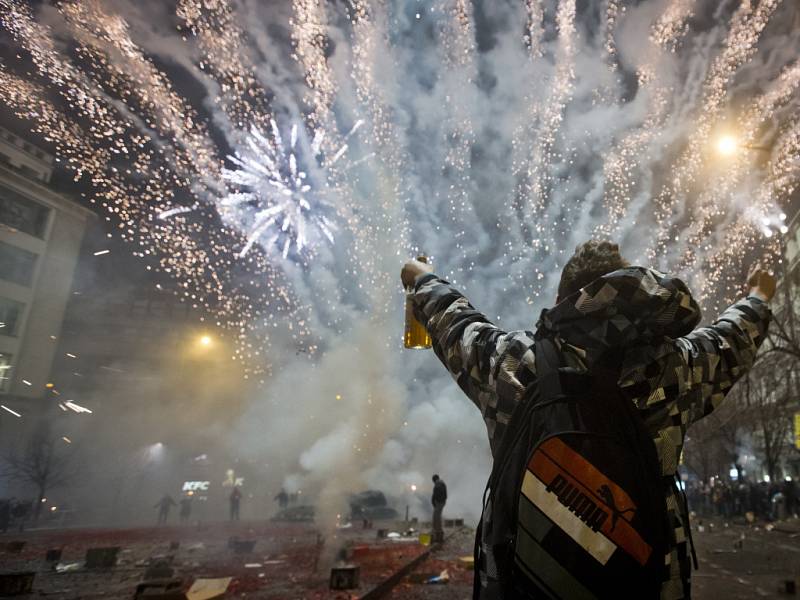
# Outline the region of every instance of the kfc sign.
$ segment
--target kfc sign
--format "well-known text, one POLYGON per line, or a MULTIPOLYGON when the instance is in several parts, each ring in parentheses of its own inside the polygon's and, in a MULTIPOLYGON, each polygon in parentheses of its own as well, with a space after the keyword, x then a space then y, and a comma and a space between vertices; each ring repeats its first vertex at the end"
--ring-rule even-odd
POLYGON ((185 492, 208 491, 210 485, 210 481, 186 481, 183 485, 182 491, 185 492))

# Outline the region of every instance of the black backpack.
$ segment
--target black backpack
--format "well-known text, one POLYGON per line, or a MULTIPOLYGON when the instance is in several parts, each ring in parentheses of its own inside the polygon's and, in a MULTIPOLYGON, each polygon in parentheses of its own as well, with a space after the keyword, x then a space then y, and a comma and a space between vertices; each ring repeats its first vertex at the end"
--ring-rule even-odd
POLYGON ((635 405, 617 389, 619 366, 612 358, 587 373, 560 366, 559 351, 552 339, 537 332, 535 350, 537 376, 512 416, 500 445, 484 499, 491 507, 491 521, 478 527, 475 552, 476 567, 475 598, 548 598, 568 600, 629 597, 643 599, 659 599, 661 586, 669 574, 664 561, 669 549, 670 524, 665 499, 667 488, 653 442, 635 405), (483 596, 480 591, 479 570, 488 575, 490 582, 483 596))

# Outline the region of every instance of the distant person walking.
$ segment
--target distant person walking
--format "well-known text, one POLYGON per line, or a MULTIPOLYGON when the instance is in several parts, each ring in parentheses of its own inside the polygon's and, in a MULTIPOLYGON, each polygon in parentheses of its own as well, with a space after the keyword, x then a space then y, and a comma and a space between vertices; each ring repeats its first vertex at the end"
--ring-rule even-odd
POLYGON ((229 499, 230 507, 230 521, 238 521, 240 518, 240 505, 242 496, 241 492, 238 487, 234 487, 229 499))
POLYGON ((0 533, 6 533, 10 524, 11 518, 11 503, 9 499, 0 500, 0 533))
POLYGON ((443 542, 444 534, 442 524, 442 518, 443 510, 447 500, 447 489, 445 484, 438 474, 433 474, 432 479, 434 484, 432 496, 433 514, 433 521, 432 525, 433 533, 433 543, 439 543, 443 542))
POLYGON ((188 522, 191 515, 192 503, 192 497, 185 497, 180 500, 180 522, 184 524, 188 522))
POLYGON ((19 500, 14 504, 12 512, 12 517, 18 521, 18 528, 19 532, 24 531, 26 522, 28 517, 32 511, 32 502, 19 500))
POLYGON ((154 506, 154 507, 159 509, 158 516, 158 525, 164 524, 167 522, 171 508, 172 506, 176 506, 175 502, 169 494, 165 494, 154 506))
POLYGON ((279 492, 274 498, 274 501, 277 501, 280 509, 282 510, 288 507, 289 501, 289 496, 283 487, 279 492))

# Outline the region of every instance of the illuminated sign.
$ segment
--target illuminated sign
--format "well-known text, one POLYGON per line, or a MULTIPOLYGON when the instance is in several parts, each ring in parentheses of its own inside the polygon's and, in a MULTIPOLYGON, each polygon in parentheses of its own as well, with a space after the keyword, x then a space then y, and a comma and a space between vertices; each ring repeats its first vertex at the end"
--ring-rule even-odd
POLYGON ((187 492, 204 491, 208 491, 210 485, 210 481, 185 481, 183 485, 182 491, 187 492))
POLYGON ((800 450, 800 413, 795 413, 794 418, 795 447, 800 450))

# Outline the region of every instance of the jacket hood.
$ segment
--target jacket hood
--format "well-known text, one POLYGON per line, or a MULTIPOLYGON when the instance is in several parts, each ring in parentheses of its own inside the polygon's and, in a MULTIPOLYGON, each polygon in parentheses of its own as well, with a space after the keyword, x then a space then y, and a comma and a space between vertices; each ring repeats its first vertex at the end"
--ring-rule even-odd
POLYGON ((537 336, 554 334, 569 344, 588 350, 606 350, 639 345, 655 338, 676 338, 686 335, 696 327, 701 317, 700 309, 683 281, 644 267, 628 267, 605 275, 565 299, 551 309, 543 311, 538 324, 537 336))

